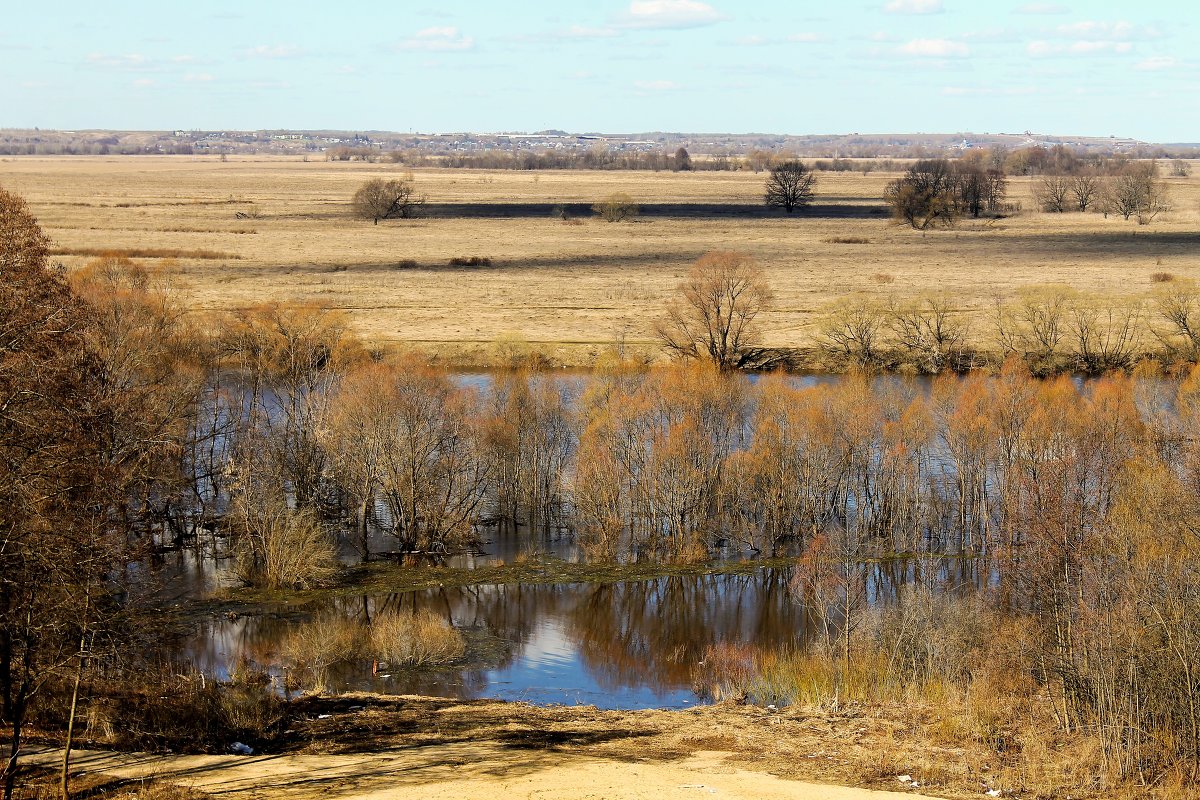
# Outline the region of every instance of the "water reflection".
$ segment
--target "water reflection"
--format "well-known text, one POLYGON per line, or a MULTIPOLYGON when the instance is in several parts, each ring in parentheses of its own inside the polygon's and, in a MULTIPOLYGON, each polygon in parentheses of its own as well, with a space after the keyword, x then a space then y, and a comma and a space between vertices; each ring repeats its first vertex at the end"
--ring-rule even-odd
POLYGON ((215 619, 207 623, 186 654, 202 671, 224 678, 243 659, 266 669, 283 685, 282 647, 291 627, 320 614, 333 613, 363 622, 384 611, 429 609, 468 631, 469 641, 498 641, 502 646, 488 648, 482 663, 431 671, 373 669, 369 662, 338 665, 330 672, 329 687, 335 690, 361 690, 470 699, 488 697, 546 703, 588 703, 604 708, 682 707, 699 701, 691 688, 692 670, 708 646, 717 642, 752 643, 768 647, 790 647, 801 643, 809 630, 805 610, 788 595, 786 570, 765 570, 753 575, 672 576, 653 580, 612 584, 496 585, 435 589, 387 595, 340 599, 308 605, 303 610, 280 605, 259 616, 215 619))
MULTIPOLYGON (((243 658, 269 671, 282 687, 285 672, 281 653, 290 630, 315 616, 332 614, 364 624, 388 611, 432 611, 468 633, 470 655, 466 665, 426 671, 378 669, 369 661, 340 664, 330 670, 328 687, 338 691, 356 690, 472 699, 486 697, 545 703, 588 703, 604 708, 681 707, 701 701, 691 687, 693 670, 708 647, 719 643, 748 644, 770 649, 797 649, 820 632, 808 610, 788 592, 790 569, 764 569, 748 575, 692 575, 608 584, 486 585, 335 599, 299 607, 280 605, 261 615, 211 620, 185 653, 201 670, 223 678, 243 658)), ((975 563, 958 559, 939 563, 887 562, 870 567, 869 593, 873 602, 888 603, 905 582, 928 581, 948 589, 979 584, 975 563)))

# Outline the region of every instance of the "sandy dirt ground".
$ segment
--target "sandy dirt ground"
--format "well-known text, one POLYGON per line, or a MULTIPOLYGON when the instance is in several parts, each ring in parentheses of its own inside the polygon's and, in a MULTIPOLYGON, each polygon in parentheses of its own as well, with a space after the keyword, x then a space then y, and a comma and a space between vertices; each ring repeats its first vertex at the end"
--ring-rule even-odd
MULTIPOLYGON (((403 747, 354 755, 181 756, 82 751, 74 757, 77 768, 129 779, 154 778, 230 798, 305 798, 396 800, 403 798, 490 800, 497 798, 538 798, 546 800, 571 800, 586 798, 645 798, 657 800, 712 798, 831 800, 909 800, 929 796, 908 792, 877 791, 796 781, 728 766, 725 752, 703 750, 674 763, 632 763, 574 754, 549 755, 536 751, 513 751, 493 743, 465 742, 414 748, 403 747)), ((54 763, 61 757, 60 751, 44 750, 31 757, 31 761, 54 763)))
MULTIPOLYGON (((284 724, 252 755, 192 755, 132 753, 81 748, 74 754, 74 770, 81 775, 129 780, 152 779, 221 797, 327 799, 453 798, 460 800, 507 798, 803 798, 807 800, 880 800, 934 796, 959 800, 986 797, 990 788, 1019 786, 1016 777, 956 746, 938 743, 919 735, 927 721, 915 712, 884 714, 849 708, 838 711, 761 708, 729 702, 683 710, 604 711, 588 706, 542 706, 486 700, 469 701, 355 694, 295 700, 284 724)), ((62 753, 46 745, 29 756, 26 763, 54 767, 62 753)))

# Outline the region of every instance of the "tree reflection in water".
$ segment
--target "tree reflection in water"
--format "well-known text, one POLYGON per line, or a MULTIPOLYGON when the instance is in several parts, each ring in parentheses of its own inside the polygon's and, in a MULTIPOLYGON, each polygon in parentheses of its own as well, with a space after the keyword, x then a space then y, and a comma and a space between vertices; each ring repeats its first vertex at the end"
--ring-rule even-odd
MULTIPOLYGON (((429 609, 468 633, 469 653, 465 663, 430 671, 398 670, 364 661, 340 664, 331 669, 329 685, 336 690, 362 690, 464 698, 495 697, 546 702, 584 701, 607 707, 625 708, 684 705, 699 701, 691 689, 694 669, 708 646, 725 642, 776 650, 794 650, 821 633, 812 614, 788 592, 790 569, 768 569, 745 575, 673 576, 644 581, 607 584, 532 585, 485 585, 330 600, 308 606, 300 613, 283 607, 263 615, 211 621, 185 654, 198 668, 220 677, 245 658, 282 678, 284 642, 292 627, 321 614, 333 614, 362 625, 383 612, 429 609)), ((930 571, 927 564, 888 562, 872 566, 868 590, 875 602, 888 602, 902 583, 924 580, 942 585, 973 581, 970 564, 943 562, 930 571)))

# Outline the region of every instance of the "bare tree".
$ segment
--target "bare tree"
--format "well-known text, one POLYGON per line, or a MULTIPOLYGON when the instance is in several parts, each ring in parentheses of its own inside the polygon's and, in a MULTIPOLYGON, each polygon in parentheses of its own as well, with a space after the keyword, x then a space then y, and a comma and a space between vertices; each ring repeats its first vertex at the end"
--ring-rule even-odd
POLYGON ((1104 201, 1107 210, 1120 215, 1127 220, 1134 216, 1140 224, 1148 224, 1160 213, 1169 209, 1166 184, 1155 178, 1155 167, 1151 164, 1128 168, 1107 185, 1104 201))
POLYGON ((426 196, 417 194, 411 181, 397 180, 372 179, 364 183, 355 193, 352 202, 356 214, 362 218, 371 218, 376 225, 381 219, 404 218, 412 218, 426 201, 426 196))
POLYGON ((1088 301, 1077 298, 1071 306, 1068 325, 1076 343, 1076 359, 1082 371, 1094 374, 1127 369, 1133 364, 1141 339, 1142 303, 1101 299, 1088 301))
POLYGON ((818 339, 823 349, 831 356, 859 366, 875 365, 881 357, 882 340, 887 320, 883 306, 874 300, 866 297, 848 297, 836 302, 826 309, 820 323, 818 339))
POLYGON ((1172 163, 1172 167, 1170 173, 1172 177, 1187 178, 1191 173, 1191 167, 1188 161, 1181 159, 1175 159, 1172 163))
POLYGON ((751 368, 763 365, 767 353, 761 345, 756 320, 759 314, 772 306, 773 296, 760 267, 748 255, 734 252, 712 252, 704 255, 694 264, 686 279, 679 287, 682 297, 668 304, 665 318, 656 323, 655 332, 666 349, 674 356, 686 359, 709 358, 723 370, 751 368))
POLYGON ((1193 360, 1200 356, 1200 291, 1194 281, 1184 280, 1167 283, 1154 299, 1153 306, 1167 326, 1161 330, 1153 326, 1152 331, 1171 355, 1193 360))
POLYGON ((766 184, 765 199, 766 206, 782 208, 789 214, 798 208, 803 209, 810 205, 815 194, 816 177, 809 168, 799 161, 788 161, 772 168, 766 184))
POLYGON ((1060 354, 1062 343, 1068 332, 1067 315, 1074 292, 1064 287, 1049 286, 1024 290, 1011 305, 997 296, 995 321, 997 336, 1003 353, 1016 355, 1031 363, 1036 362, 1041 368, 1052 368, 1060 354))
POLYGON ((930 159, 920 161, 910 167, 904 176, 890 183, 885 190, 885 199, 891 207, 896 218, 918 230, 926 230, 936 224, 952 225, 956 217, 958 205, 955 193, 955 178, 951 163, 945 159, 930 159))
POLYGON ((1076 210, 1085 212, 1092 206, 1099 196, 1102 186, 1100 179, 1094 172, 1084 172, 1072 177, 1070 183, 1071 192, 1073 196, 1076 210))
POLYGON ((893 304, 890 309, 891 327, 899 345, 917 358, 925 371, 936 374, 953 365, 963 351, 967 331, 955 317, 952 305, 947 296, 927 296, 906 304, 893 304))
POLYGON ((1067 210, 1068 200, 1072 184, 1066 176, 1060 175, 1047 175, 1040 180, 1035 188, 1035 196, 1039 205, 1043 211, 1054 213, 1062 213, 1067 210))

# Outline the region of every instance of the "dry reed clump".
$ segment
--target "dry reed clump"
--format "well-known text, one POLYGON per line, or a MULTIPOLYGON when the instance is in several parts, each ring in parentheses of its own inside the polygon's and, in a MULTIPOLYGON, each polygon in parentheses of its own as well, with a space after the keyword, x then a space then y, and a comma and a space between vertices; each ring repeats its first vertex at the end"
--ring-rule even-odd
POLYGON ((382 662, 396 666, 419 666, 450 663, 460 660, 465 654, 466 648, 464 636, 444 619, 427 610, 422 610, 414 613, 388 612, 377 616, 371 625, 369 644, 372 656, 382 662))
POLYGON ((461 257, 451 257, 448 263, 451 266, 465 266, 469 267, 486 266, 491 266, 493 261, 488 257, 477 256, 461 257))
POLYGON ((49 255, 83 256, 105 258, 186 258, 201 260, 242 260, 242 255, 204 249, 189 250, 164 248, 106 248, 84 247, 56 247, 49 251, 49 255))
POLYGON ((1177 277, 1172 273, 1162 271, 1151 273, 1150 280, 1154 283, 1165 283, 1174 281, 1177 277))
POLYGON ((291 687, 302 686, 318 693, 328 690, 329 669, 336 664, 350 662, 362 656, 367 633, 365 626, 360 621, 333 614, 325 614, 291 628, 281 647, 282 659, 292 672, 289 676, 289 683, 291 687))
POLYGON ((881 285, 894 283, 895 279, 894 274, 878 272, 871 276, 874 282, 881 285))
POLYGON ((246 584, 271 589, 301 589, 328 584, 338 573, 334 544, 316 513, 310 510, 291 510, 282 500, 269 499, 256 507, 248 507, 240 501, 236 514, 241 529, 234 547, 234 574, 246 584))

